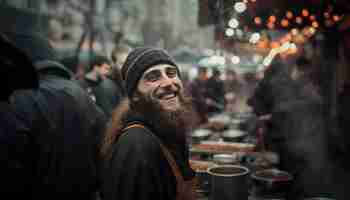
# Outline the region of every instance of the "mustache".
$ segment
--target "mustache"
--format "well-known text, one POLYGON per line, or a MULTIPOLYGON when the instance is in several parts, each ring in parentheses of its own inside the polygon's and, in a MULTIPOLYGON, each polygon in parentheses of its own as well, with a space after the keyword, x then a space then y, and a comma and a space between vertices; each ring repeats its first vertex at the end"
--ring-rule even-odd
POLYGON ((162 88, 161 87, 160 85, 156 88, 154 96, 159 97, 157 98, 161 98, 167 95, 175 94, 176 96, 179 95, 182 88, 179 84, 173 83, 175 84, 170 85, 166 87, 162 88))

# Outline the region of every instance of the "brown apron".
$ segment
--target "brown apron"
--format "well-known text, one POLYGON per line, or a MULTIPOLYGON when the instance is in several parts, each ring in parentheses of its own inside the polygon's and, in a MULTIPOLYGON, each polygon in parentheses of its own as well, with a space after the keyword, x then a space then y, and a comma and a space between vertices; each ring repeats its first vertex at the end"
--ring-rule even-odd
MULTIPOLYGON (((158 137, 153 134, 151 134, 159 143, 164 154, 169 164, 176 179, 177 185, 177 189, 176 200, 192 200, 196 199, 196 195, 195 188, 197 187, 197 183, 198 183, 196 178, 186 181, 184 179, 174 158, 170 152, 162 143, 159 139, 158 137)), ((147 129, 146 127, 141 124, 134 124, 127 126, 124 130, 124 131, 130 128, 137 127, 147 129)))

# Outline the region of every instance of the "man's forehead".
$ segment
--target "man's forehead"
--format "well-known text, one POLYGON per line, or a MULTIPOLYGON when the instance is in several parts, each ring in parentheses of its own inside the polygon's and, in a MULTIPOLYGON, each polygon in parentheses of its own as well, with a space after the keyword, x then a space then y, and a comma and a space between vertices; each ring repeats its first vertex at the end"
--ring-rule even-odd
POLYGON ((175 66, 167 64, 157 64, 159 65, 155 65, 151 67, 144 72, 144 74, 146 74, 152 71, 156 71, 163 70, 169 68, 176 68, 175 66))

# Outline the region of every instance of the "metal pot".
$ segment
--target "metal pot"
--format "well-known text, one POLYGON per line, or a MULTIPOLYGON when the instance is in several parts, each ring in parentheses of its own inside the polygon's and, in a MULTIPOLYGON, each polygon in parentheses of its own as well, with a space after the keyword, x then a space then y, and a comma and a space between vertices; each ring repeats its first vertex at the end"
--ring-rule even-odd
POLYGON ((222 135, 223 140, 229 142, 242 142, 243 139, 247 136, 247 132, 236 129, 230 129, 228 130, 223 132, 222 135))
POLYGON ((214 155, 213 156, 213 161, 218 164, 235 164, 233 163, 237 162, 237 158, 232 154, 216 154, 214 155))
POLYGON ((210 200, 231 200, 235 199, 240 200, 244 200, 248 199, 248 186, 247 177, 249 173, 249 169, 243 166, 237 165, 223 165, 215 167, 209 168, 207 171, 211 178, 211 191, 210 200))
POLYGON ((214 115, 208 119, 209 123, 216 123, 225 124, 223 125, 228 126, 230 124, 231 120, 231 118, 228 114, 222 113, 223 114, 218 114, 214 115))
POLYGON ((210 138, 212 132, 208 129, 198 129, 194 131, 191 135, 192 143, 195 144, 200 143, 201 141, 209 139, 209 136, 210 138))
POLYGON ((265 169, 267 170, 263 170, 257 171, 251 175, 252 185, 252 192, 255 196, 264 197, 285 197, 292 183, 293 179, 292 175, 287 172, 276 169, 265 169))
POLYGON ((247 120, 245 120, 238 118, 233 118, 230 123, 230 128, 236 129, 240 129, 241 125, 247 120))

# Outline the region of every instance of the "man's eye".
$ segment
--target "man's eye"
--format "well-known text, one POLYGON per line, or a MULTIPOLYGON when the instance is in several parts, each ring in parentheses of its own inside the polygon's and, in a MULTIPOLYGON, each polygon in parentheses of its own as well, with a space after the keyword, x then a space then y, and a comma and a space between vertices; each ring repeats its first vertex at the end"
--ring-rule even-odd
POLYGON ((152 81, 151 82, 157 81, 159 76, 156 74, 149 74, 144 78, 148 81, 152 81))
POLYGON ((171 69, 167 71, 167 73, 168 77, 169 77, 173 78, 177 76, 177 70, 175 69, 171 69))

